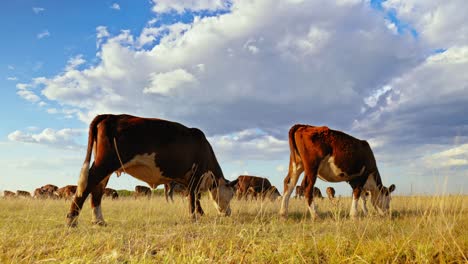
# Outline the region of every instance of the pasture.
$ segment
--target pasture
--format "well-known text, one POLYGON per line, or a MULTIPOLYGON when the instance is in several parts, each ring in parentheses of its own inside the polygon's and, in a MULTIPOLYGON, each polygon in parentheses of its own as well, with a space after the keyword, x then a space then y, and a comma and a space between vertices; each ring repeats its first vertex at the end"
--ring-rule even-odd
POLYGON ((303 200, 291 199, 289 219, 285 220, 278 217, 280 201, 274 203, 257 201, 249 202, 232 200, 232 217, 217 217, 211 201, 207 198, 201 199, 206 215, 195 223, 188 218, 188 201, 177 196, 174 203, 167 203, 163 197, 148 199, 123 198, 116 201, 108 199, 103 200, 103 213, 108 225, 104 227, 90 225, 91 213, 88 199, 80 216, 78 228, 65 228, 65 219, 70 203, 62 200, 0 199, 0 263, 343 263, 466 263, 468 254, 468 196, 394 197, 392 201, 392 217, 383 217, 376 215, 374 209, 370 208, 371 215, 353 220, 348 217, 351 198, 341 198, 335 206, 326 199, 317 201, 321 219, 311 221, 303 200))

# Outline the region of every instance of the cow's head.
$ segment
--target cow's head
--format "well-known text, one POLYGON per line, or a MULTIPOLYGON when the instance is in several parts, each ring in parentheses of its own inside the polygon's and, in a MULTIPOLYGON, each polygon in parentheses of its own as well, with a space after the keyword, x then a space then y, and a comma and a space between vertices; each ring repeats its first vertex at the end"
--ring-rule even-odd
POLYGON ((267 191, 267 196, 272 202, 280 198, 281 196, 281 195, 278 190, 275 186, 271 186, 267 191))
POLYGON ((374 207, 381 213, 385 213, 390 209, 391 193, 395 190, 395 186, 393 183, 392 185, 387 188, 387 187, 383 186, 379 187, 377 192, 375 192, 371 193, 371 200, 374 207))
POLYGON ((230 182, 222 178, 218 180, 218 184, 216 188, 211 189, 210 193, 213 200, 214 201, 219 214, 221 215, 228 216, 231 214, 230 203, 231 199, 234 197, 235 191, 235 187, 233 187, 237 184, 237 180, 233 181, 230 182))

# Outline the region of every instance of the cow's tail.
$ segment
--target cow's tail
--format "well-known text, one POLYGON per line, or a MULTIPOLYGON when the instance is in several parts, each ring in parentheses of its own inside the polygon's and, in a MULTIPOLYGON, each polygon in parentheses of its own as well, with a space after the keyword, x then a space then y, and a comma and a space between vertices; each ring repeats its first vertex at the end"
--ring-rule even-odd
POLYGON ((87 150, 85 160, 81 169, 79 180, 77 186, 76 196, 81 197, 86 187, 87 187, 91 156, 92 154, 93 146, 96 142, 97 130, 97 125, 103 120, 109 116, 107 115, 97 115, 90 124, 89 130, 87 150))
POLYGON ((292 158, 297 155, 299 155, 295 138, 295 134, 296 132, 299 128, 305 126, 301 124, 295 124, 294 127, 293 125, 289 131, 289 142, 291 157, 292 158))

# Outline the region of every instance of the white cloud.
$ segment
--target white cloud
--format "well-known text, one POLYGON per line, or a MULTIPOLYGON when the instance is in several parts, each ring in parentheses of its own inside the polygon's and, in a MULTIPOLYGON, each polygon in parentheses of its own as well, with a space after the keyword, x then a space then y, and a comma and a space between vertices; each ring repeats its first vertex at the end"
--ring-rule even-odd
POLYGON ((183 13, 185 11, 210 11, 225 10, 229 9, 230 1, 220 0, 152 0, 154 4, 153 12, 159 13, 163 13, 173 11, 175 11, 179 13, 183 13))
POLYGON ((39 7, 33 7, 32 9, 35 14, 38 14, 45 11, 45 8, 39 7))
POLYGON ((76 138, 82 135, 83 130, 79 129, 75 129, 67 128, 59 130, 55 130, 50 128, 46 128, 41 132, 37 134, 27 133, 17 130, 9 134, 7 138, 11 141, 14 141, 28 143, 33 143, 46 145, 58 148, 69 149, 73 149, 82 148, 84 147, 76 143, 76 138))
POLYGON ((117 3, 113 3, 110 8, 116 10, 120 10, 120 5, 117 3))
POLYGON ((35 93, 29 90, 25 90, 21 89, 17 91, 17 94, 21 97, 26 100, 34 103, 40 101, 40 97, 35 94, 35 93))
POLYGON ((151 82, 149 86, 144 88, 143 93, 169 94, 171 90, 179 87, 185 84, 188 84, 196 82, 195 77, 184 69, 176 69, 176 70, 164 73, 151 74, 150 78, 151 82))
POLYGON ((17 77, 13 76, 9 77, 7 77, 7 80, 10 81, 17 81, 18 80, 17 77))
POLYGON ((230 161, 247 160, 271 160, 280 159, 287 155, 289 150, 289 146, 287 140, 282 140, 267 134, 263 131, 256 129, 248 129, 226 135, 209 137, 209 140, 218 155, 224 160, 230 161))
POLYGON ((16 68, 12 65, 8 65, 7 67, 9 70, 13 70, 16 68))
POLYGON ((427 0, 423 1, 417 0, 387 0, 382 3, 383 7, 389 10, 395 10, 398 18, 408 23, 417 30, 419 36, 434 48, 445 48, 458 45, 464 45, 468 44, 468 17, 466 14, 466 0, 453 0, 448 2, 436 0, 427 0))
POLYGON ((44 39, 42 38, 48 37, 50 36, 50 32, 47 30, 45 30, 37 34, 37 38, 40 39, 44 39))
POLYGON ((70 71, 74 70, 80 65, 84 64, 86 61, 84 60, 82 55, 81 54, 69 59, 66 66, 65 71, 70 71))

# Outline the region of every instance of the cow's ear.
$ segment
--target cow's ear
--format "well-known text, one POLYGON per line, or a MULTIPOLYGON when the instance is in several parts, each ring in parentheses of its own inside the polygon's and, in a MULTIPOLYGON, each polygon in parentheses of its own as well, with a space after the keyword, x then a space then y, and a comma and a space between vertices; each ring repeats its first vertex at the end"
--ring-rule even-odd
POLYGON ((227 186, 231 187, 235 187, 237 185, 238 181, 238 179, 235 180, 227 183, 227 186))
POLYGON ((389 188, 389 191, 390 193, 394 191, 396 187, 395 186, 393 183, 389 188))

